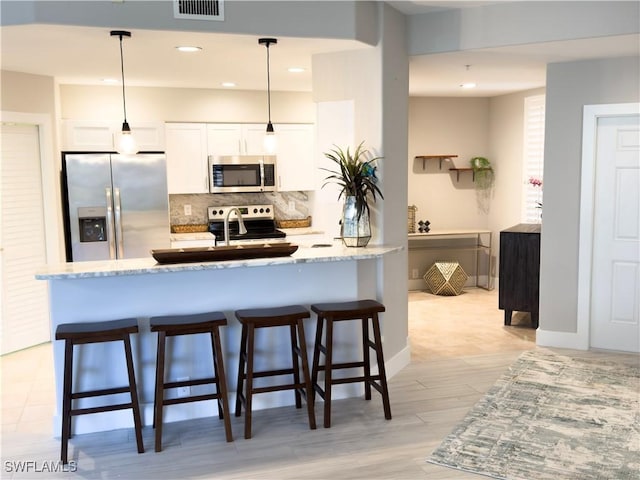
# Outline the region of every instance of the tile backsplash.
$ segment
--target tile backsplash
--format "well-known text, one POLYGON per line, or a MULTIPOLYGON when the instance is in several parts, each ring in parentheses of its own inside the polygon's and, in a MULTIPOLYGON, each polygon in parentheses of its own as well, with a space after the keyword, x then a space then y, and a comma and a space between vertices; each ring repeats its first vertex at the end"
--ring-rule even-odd
POLYGON ((308 217, 312 208, 307 192, 296 191, 292 192, 284 192, 221 194, 169 194, 170 216, 170 225, 183 225, 204 224, 208 223, 207 214, 207 207, 214 206, 246 205, 257 204, 273 204, 276 220, 291 219, 303 219, 308 217), (191 215, 185 215, 185 205, 191 205, 191 215), (295 207, 290 210, 290 206, 295 207))

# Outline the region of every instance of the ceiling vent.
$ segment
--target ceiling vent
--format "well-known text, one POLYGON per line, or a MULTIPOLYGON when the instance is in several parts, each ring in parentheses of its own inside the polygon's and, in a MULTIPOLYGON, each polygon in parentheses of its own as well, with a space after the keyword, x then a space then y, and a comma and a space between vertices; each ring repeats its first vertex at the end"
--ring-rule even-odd
POLYGON ((203 20, 224 21, 224 0, 174 0, 174 18, 181 19, 192 19, 203 20))

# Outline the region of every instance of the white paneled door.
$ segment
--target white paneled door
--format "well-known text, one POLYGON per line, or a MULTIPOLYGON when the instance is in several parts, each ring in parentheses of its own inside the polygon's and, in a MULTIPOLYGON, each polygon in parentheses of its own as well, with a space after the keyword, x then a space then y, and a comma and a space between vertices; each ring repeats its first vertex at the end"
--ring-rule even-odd
POLYGON ((42 182, 38 126, 1 123, 0 190, 0 344, 1 354, 21 349, 50 340, 48 297, 46 282, 36 280, 34 276, 37 269, 46 264, 46 251, 43 204, 42 182))
POLYGON ((602 117, 598 119, 596 138, 594 221, 590 345, 596 348, 640 352, 640 115, 602 117))

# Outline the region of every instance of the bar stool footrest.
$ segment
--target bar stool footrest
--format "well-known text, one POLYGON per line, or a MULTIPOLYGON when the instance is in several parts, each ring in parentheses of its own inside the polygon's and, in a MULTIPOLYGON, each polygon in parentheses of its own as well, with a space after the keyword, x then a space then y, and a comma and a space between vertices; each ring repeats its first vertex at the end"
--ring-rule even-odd
POLYGON ((124 404, 108 405, 105 406, 91 407, 76 409, 72 409, 70 412, 71 415, 81 415, 106 412, 118 410, 129 409, 133 407, 133 403, 128 403, 124 404))
POLYGON ((185 403, 192 402, 208 400, 212 400, 221 398, 220 394, 216 393, 208 394, 190 396, 177 398, 167 399, 163 400, 163 404, 164 406, 168 405, 172 405, 185 403))
POLYGON ((251 393, 255 394, 271 392, 286 390, 296 390, 305 388, 305 384, 301 383, 294 383, 290 384, 286 384, 273 386, 253 388, 251 393))
POLYGON ((177 388, 187 386, 204 385, 209 384, 213 384, 218 382, 217 376, 212 378, 196 379, 171 382, 167 382, 163 384, 163 389, 177 388))
POLYGON ((75 392, 71 394, 71 399, 87 398, 91 397, 108 395, 124 393, 130 393, 130 387, 127 386, 123 387, 116 387, 112 388, 95 390, 80 392, 75 392))

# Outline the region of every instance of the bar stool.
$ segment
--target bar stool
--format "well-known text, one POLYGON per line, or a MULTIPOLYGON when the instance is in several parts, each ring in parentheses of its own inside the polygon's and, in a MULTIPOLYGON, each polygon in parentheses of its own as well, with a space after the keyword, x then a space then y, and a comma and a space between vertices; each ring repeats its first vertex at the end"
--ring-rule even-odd
MULTIPOLYGON (((94 322, 85 322, 61 324, 57 327, 55 336, 56 340, 65 340, 64 374, 63 381, 62 427, 61 444, 61 460, 64 464, 68 464, 68 441, 71 435, 71 422, 73 416, 104 412, 125 409, 132 409, 138 454, 144 452, 141 428, 141 418, 136 385, 130 338, 130 334, 139 332, 136 317, 117 320, 94 322), (73 378, 73 345, 100 343, 122 341, 124 345, 129 384, 127 386, 79 392, 72 392, 73 378), (130 394, 131 401, 126 403, 85 408, 72 408, 72 401, 76 399, 117 394, 126 392, 130 394)), ((110 363, 107 357, 102 364, 108 367, 110 363)))
POLYGON ((324 399, 324 427, 328 429, 331 425, 331 395, 332 385, 341 384, 364 382, 366 400, 371 400, 371 386, 381 393, 385 417, 388 421, 392 418, 384 363, 381 335, 378 313, 385 311, 385 306, 374 300, 359 300, 346 302, 313 304, 310 309, 317 314, 317 325, 312 370, 312 382, 314 390, 324 399), (344 363, 333 363, 333 322, 359 319, 362 323, 363 361, 344 363), (333 378, 333 371, 348 368, 363 368, 365 373, 361 376, 344 378, 333 378), (376 355, 379 375, 371 375, 370 356, 369 348, 373 349, 376 355), (324 371, 324 388, 320 387, 318 380, 318 371, 324 371), (372 342, 369 337, 369 318, 372 322, 374 338, 372 342), (326 328, 325 346, 322 343, 322 331, 326 321, 326 328), (325 365, 320 365, 320 353, 325 355, 325 365))
POLYGON ((251 438, 252 405, 252 396, 256 394, 285 390, 294 390, 296 407, 301 409, 301 397, 304 396, 307 406, 309 425, 312 430, 316 428, 312 389, 307 354, 303 323, 303 319, 311 317, 309 311, 300 305, 287 306, 271 308, 238 310, 234 313, 242 325, 241 341, 239 359, 238 376, 235 415, 240 417, 243 404, 246 410, 244 435, 246 440, 251 438), (255 330, 259 328, 276 327, 289 326, 290 331, 292 362, 292 368, 275 370, 254 371, 254 358, 255 330), (286 375, 293 374, 293 383, 258 388, 253 386, 254 378, 286 375), (301 362, 303 382, 300 378, 300 369, 299 358, 301 362))
POLYGON ((198 314, 159 316, 150 318, 150 330, 158 333, 158 338, 154 406, 155 452, 160 452, 162 448, 162 438, 163 406, 207 400, 217 400, 219 418, 223 419, 227 443, 233 441, 228 402, 228 395, 219 327, 227 325, 227 320, 223 312, 210 312, 198 314), (213 377, 170 382, 164 382, 166 343, 166 337, 173 337, 183 335, 203 334, 208 332, 211 337, 213 368, 213 377), (215 393, 168 399, 163 398, 165 390, 188 386, 202 385, 215 384, 215 393))

